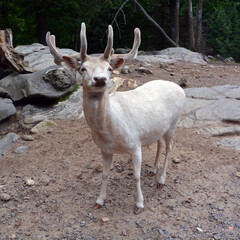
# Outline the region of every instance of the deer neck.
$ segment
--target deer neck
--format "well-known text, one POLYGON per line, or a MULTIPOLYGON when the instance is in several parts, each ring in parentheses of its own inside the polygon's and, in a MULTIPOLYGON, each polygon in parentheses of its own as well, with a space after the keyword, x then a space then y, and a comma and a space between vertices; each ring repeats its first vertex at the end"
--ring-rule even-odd
POLYGON ((110 106, 110 102, 108 90, 106 90, 103 92, 90 92, 85 89, 83 89, 83 106, 85 118, 88 123, 90 127, 93 131, 102 132, 103 132, 107 131, 109 123, 109 118, 110 106))

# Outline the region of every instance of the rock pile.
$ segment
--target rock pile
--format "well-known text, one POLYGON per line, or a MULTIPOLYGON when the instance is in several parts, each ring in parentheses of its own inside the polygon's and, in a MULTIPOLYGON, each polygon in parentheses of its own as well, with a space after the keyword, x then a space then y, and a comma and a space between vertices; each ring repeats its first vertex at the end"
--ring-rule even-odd
POLYGON ((186 96, 186 100, 185 105, 183 116, 180 122, 179 121, 179 126, 187 128, 192 128, 196 127, 201 129, 197 132, 199 132, 206 135, 207 137, 224 136, 228 136, 217 142, 218 145, 226 146, 231 147, 235 149, 240 150, 240 127, 231 124, 240 124, 240 86, 236 85, 225 85, 221 86, 217 86, 210 88, 203 87, 201 88, 191 88, 185 89, 186 96), (227 123, 231 126, 223 127, 216 127, 217 125, 221 125, 221 123, 227 123))

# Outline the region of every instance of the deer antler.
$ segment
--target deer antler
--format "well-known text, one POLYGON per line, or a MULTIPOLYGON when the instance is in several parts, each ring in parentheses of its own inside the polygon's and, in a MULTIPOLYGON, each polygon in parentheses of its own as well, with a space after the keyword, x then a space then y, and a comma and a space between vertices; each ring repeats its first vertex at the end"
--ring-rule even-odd
POLYGON ((111 25, 109 25, 108 28, 108 38, 107 45, 104 52, 104 59, 108 60, 110 55, 112 54, 110 53, 113 53, 113 29, 111 25))
MULTIPOLYGON (((50 32, 47 32, 46 37, 46 42, 50 50, 50 52, 53 56, 54 57, 54 61, 57 65, 61 65, 62 62, 64 62, 64 55, 63 55, 57 50, 55 41, 55 37, 54 35, 50 35, 50 32)), ((80 54, 78 53, 79 54, 75 54, 68 57, 70 57, 74 58, 78 61, 80 61, 80 54)))
POLYGON ((81 27, 81 31, 80 35, 81 41, 81 43, 80 58, 82 62, 87 56, 87 46, 86 31, 86 26, 84 22, 82 22, 81 27))
POLYGON ((47 32, 46 37, 46 42, 50 50, 50 52, 53 56, 54 57, 54 61, 57 65, 61 65, 61 64, 63 61, 63 55, 59 53, 57 49, 56 50, 55 37, 54 35, 50 35, 50 32, 47 32))
POLYGON ((128 54, 113 54, 113 52, 111 58, 119 58, 130 59, 134 59, 136 58, 138 53, 138 49, 140 45, 141 41, 141 33, 139 28, 135 28, 134 33, 134 41, 132 49, 128 54))

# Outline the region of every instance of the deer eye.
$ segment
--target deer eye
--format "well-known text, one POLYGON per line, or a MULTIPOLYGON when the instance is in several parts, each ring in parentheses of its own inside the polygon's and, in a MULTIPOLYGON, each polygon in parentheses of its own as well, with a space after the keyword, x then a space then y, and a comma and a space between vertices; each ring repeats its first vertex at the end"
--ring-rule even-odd
POLYGON ((109 66, 108 71, 112 72, 113 70, 111 66, 110 68, 109 66))
POLYGON ((79 70, 82 72, 86 71, 86 68, 83 67, 79 70))

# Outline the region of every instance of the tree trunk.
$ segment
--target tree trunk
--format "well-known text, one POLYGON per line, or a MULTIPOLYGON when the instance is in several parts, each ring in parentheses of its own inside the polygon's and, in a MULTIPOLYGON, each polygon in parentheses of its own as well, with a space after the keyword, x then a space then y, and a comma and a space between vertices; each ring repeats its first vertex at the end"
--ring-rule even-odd
POLYGON ((201 41, 202 43, 202 17, 203 1, 205 0, 198 0, 197 18, 197 25, 196 42, 196 50, 199 52, 203 51, 202 50, 201 41))
POLYGON ((17 52, 12 46, 12 33, 11 29, 8 29, 4 30, 0 30, 0 66, 1 70, 7 69, 9 68, 15 71, 22 73, 29 73, 34 72, 34 70, 28 67, 28 63, 24 61, 24 55, 20 53, 17 52))
POLYGON ((188 0, 188 15, 189 31, 189 46, 190 50, 195 51, 195 45, 194 30, 194 22, 193 17, 192 4, 192 0, 188 0))
POLYGON ((136 5, 141 11, 148 20, 162 33, 165 38, 172 46, 177 47, 178 47, 178 43, 177 45, 166 33, 153 19, 149 16, 143 7, 139 4, 137 0, 133 0, 136 5))
POLYGON ((47 0, 42 0, 44 1, 40 1, 36 8, 36 14, 37 30, 37 34, 38 42, 42 44, 46 45, 46 42, 45 37, 48 30, 47 22, 46 9, 47 0))
POLYGON ((179 44, 179 14, 180 0, 170 0, 169 10, 170 14, 171 33, 171 37, 173 41, 177 44, 179 44))
POLYGON ((3 29, 5 29, 9 27, 8 24, 9 24, 8 21, 8 0, 2 0, 2 15, 4 20, 2 25, 3 29))

